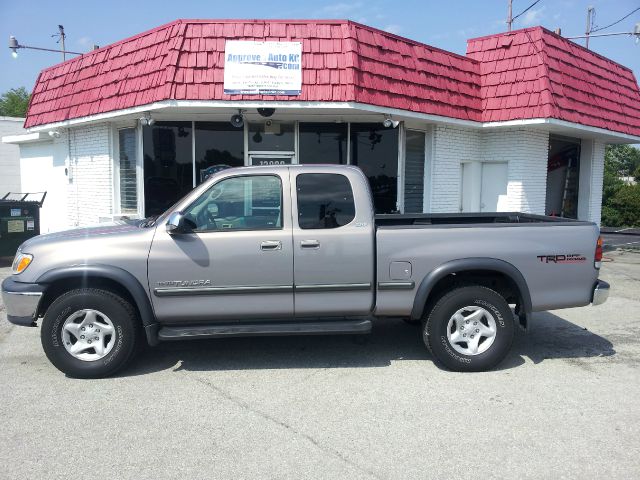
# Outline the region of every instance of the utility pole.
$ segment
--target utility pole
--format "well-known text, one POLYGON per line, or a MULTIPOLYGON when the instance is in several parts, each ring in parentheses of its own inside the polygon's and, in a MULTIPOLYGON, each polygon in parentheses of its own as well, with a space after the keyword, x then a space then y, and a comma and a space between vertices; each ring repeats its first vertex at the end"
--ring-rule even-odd
POLYGON ((512 29, 512 21, 513 23, 512 16, 512 0, 508 0, 508 7, 507 22, 506 21, 509 33, 512 29))
POLYGON ((61 47, 63 60, 64 61, 66 60, 65 41, 65 36, 64 28, 62 25, 58 25, 60 38, 61 47))
POLYGON ((587 15, 587 19, 585 35, 585 46, 588 50, 589 48, 589 37, 591 33, 592 23, 592 17, 595 11, 595 7, 591 6, 588 7, 587 15))

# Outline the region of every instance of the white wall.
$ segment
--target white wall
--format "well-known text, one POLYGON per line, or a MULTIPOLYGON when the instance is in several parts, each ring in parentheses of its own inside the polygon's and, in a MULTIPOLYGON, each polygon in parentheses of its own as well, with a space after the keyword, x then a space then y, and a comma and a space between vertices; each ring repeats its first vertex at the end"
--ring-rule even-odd
POLYGON ((544 131, 520 128, 521 129, 503 129, 491 131, 483 131, 481 143, 483 161, 492 162, 508 162, 507 210, 544 215, 545 211, 546 181, 548 160, 549 133, 544 131))
POLYGON ((89 126, 70 129, 68 133, 68 140, 66 136, 59 138, 61 142, 68 141, 68 213, 69 226, 85 226, 97 224, 100 217, 109 217, 113 212, 113 154, 111 144, 110 126, 106 122, 89 126))
POLYGON ((480 142, 481 134, 479 130, 456 127, 443 126, 439 125, 433 129, 433 138, 432 149, 433 155, 431 173, 431 196, 430 200, 431 212, 436 213, 452 213, 459 212, 461 207, 461 187, 462 163, 480 160, 480 142))
POLYGON ((544 214, 545 208, 546 182, 549 134, 545 131, 521 128, 490 130, 467 129, 459 127, 438 126, 434 128, 433 152, 431 212, 451 213, 460 211, 462 186, 462 163, 469 163, 470 173, 476 172, 467 184, 469 195, 474 198, 465 198, 465 202, 470 209, 478 211, 480 207, 481 162, 508 162, 507 203, 503 210, 544 214))
POLYGON ((54 231, 63 229, 66 225, 66 218, 60 219, 58 213, 59 206, 61 202, 56 196, 51 184, 51 180, 53 177, 53 141, 20 144, 21 191, 26 192, 47 192, 47 196, 40 211, 40 233, 48 233, 54 231), (62 220, 63 226, 57 225, 62 220))
MULTIPOLYGON (((20 150, 18 145, 4 143, 0 142, 0 198, 8 192, 17 192, 21 191, 20 173, 20 150)), ((0 137, 25 133, 23 128, 24 118, 0 117, 0 137)))
POLYGON ((57 138, 41 142, 20 144, 21 190, 27 192, 46 191, 47 195, 41 213, 41 234, 71 228, 88 226, 98 224, 100 216, 110 216, 112 212, 113 196, 113 170, 110 129, 107 123, 59 131, 61 135, 57 138))
POLYGON ((605 143, 601 141, 588 139, 583 139, 581 143, 580 172, 578 194, 578 219, 592 221, 600 224, 601 218, 601 210, 603 187, 605 143))

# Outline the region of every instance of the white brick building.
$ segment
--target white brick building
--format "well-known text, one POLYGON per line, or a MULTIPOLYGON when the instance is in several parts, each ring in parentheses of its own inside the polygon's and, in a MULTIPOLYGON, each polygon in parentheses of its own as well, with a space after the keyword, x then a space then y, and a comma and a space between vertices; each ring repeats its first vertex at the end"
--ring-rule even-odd
POLYGON ((333 21, 178 21, 103 48, 43 71, 38 80, 26 124, 29 133, 5 136, 2 142, 21 146, 22 191, 49 191, 42 214, 42 232, 99 223, 119 216, 142 217, 161 212, 218 168, 269 163, 326 163, 359 165, 371 181, 378 213, 510 211, 563 216, 600 222, 605 144, 640 142, 640 92, 631 71, 540 28, 470 40, 468 57, 462 57, 351 22, 333 21), (265 40, 302 43, 302 85, 299 95, 223 93, 225 40, 255 41, 261 33, 265 40), (596 85, 600 94, 590 93, 594 108, 582 93, 596 85), (621 92, 617 103, 606 95, 609 88, 621 92), (547 51, 547 64, 528 45, 547 51), (571 59, 579 57, 585 70, 578 73, 571 59), (243 125, 228 122, 240 112, 243 125))

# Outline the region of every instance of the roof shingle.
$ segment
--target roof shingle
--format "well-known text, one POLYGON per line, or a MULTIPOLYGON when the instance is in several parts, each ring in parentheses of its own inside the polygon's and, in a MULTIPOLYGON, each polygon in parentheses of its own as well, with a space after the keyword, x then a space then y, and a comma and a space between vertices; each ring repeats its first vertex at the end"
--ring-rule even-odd
POLYGON ((145 105, 164 100, 252 100, 356 102, 478 122, 491 122, 535 118, 555 118, 640 137, 640 92, 633 73, 627 68, 539 27, 468 40, 467 58, 350 21, 335 20, 178 20, 70 60, 42 71, 35 85, 25 125, 30 127, 145 105), (302 91, 300 96, 228 95, 223 94, 225 41, 229 39, 302 42, 302 91))
POLYGON ((635 78, 631 70, 605 57, 584 48, 541 27, 536 27, 508 33, 468 40, 467 55, 480 62, 480 82, 483 101, 482 121, 491 122, 543 117, 558 119, 636 136, 640 136, 640 92, 635 78))

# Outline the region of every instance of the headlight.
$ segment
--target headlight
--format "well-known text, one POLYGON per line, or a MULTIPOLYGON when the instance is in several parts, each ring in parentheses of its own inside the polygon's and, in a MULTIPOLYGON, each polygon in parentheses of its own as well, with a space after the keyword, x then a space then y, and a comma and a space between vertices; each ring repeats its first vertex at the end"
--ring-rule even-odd
POLYGON ((25 253, 18 252, 15 257, 12 266, 12 274, 19 274, 25 270, 31 263, 33 259, 33 255, 25 253))

